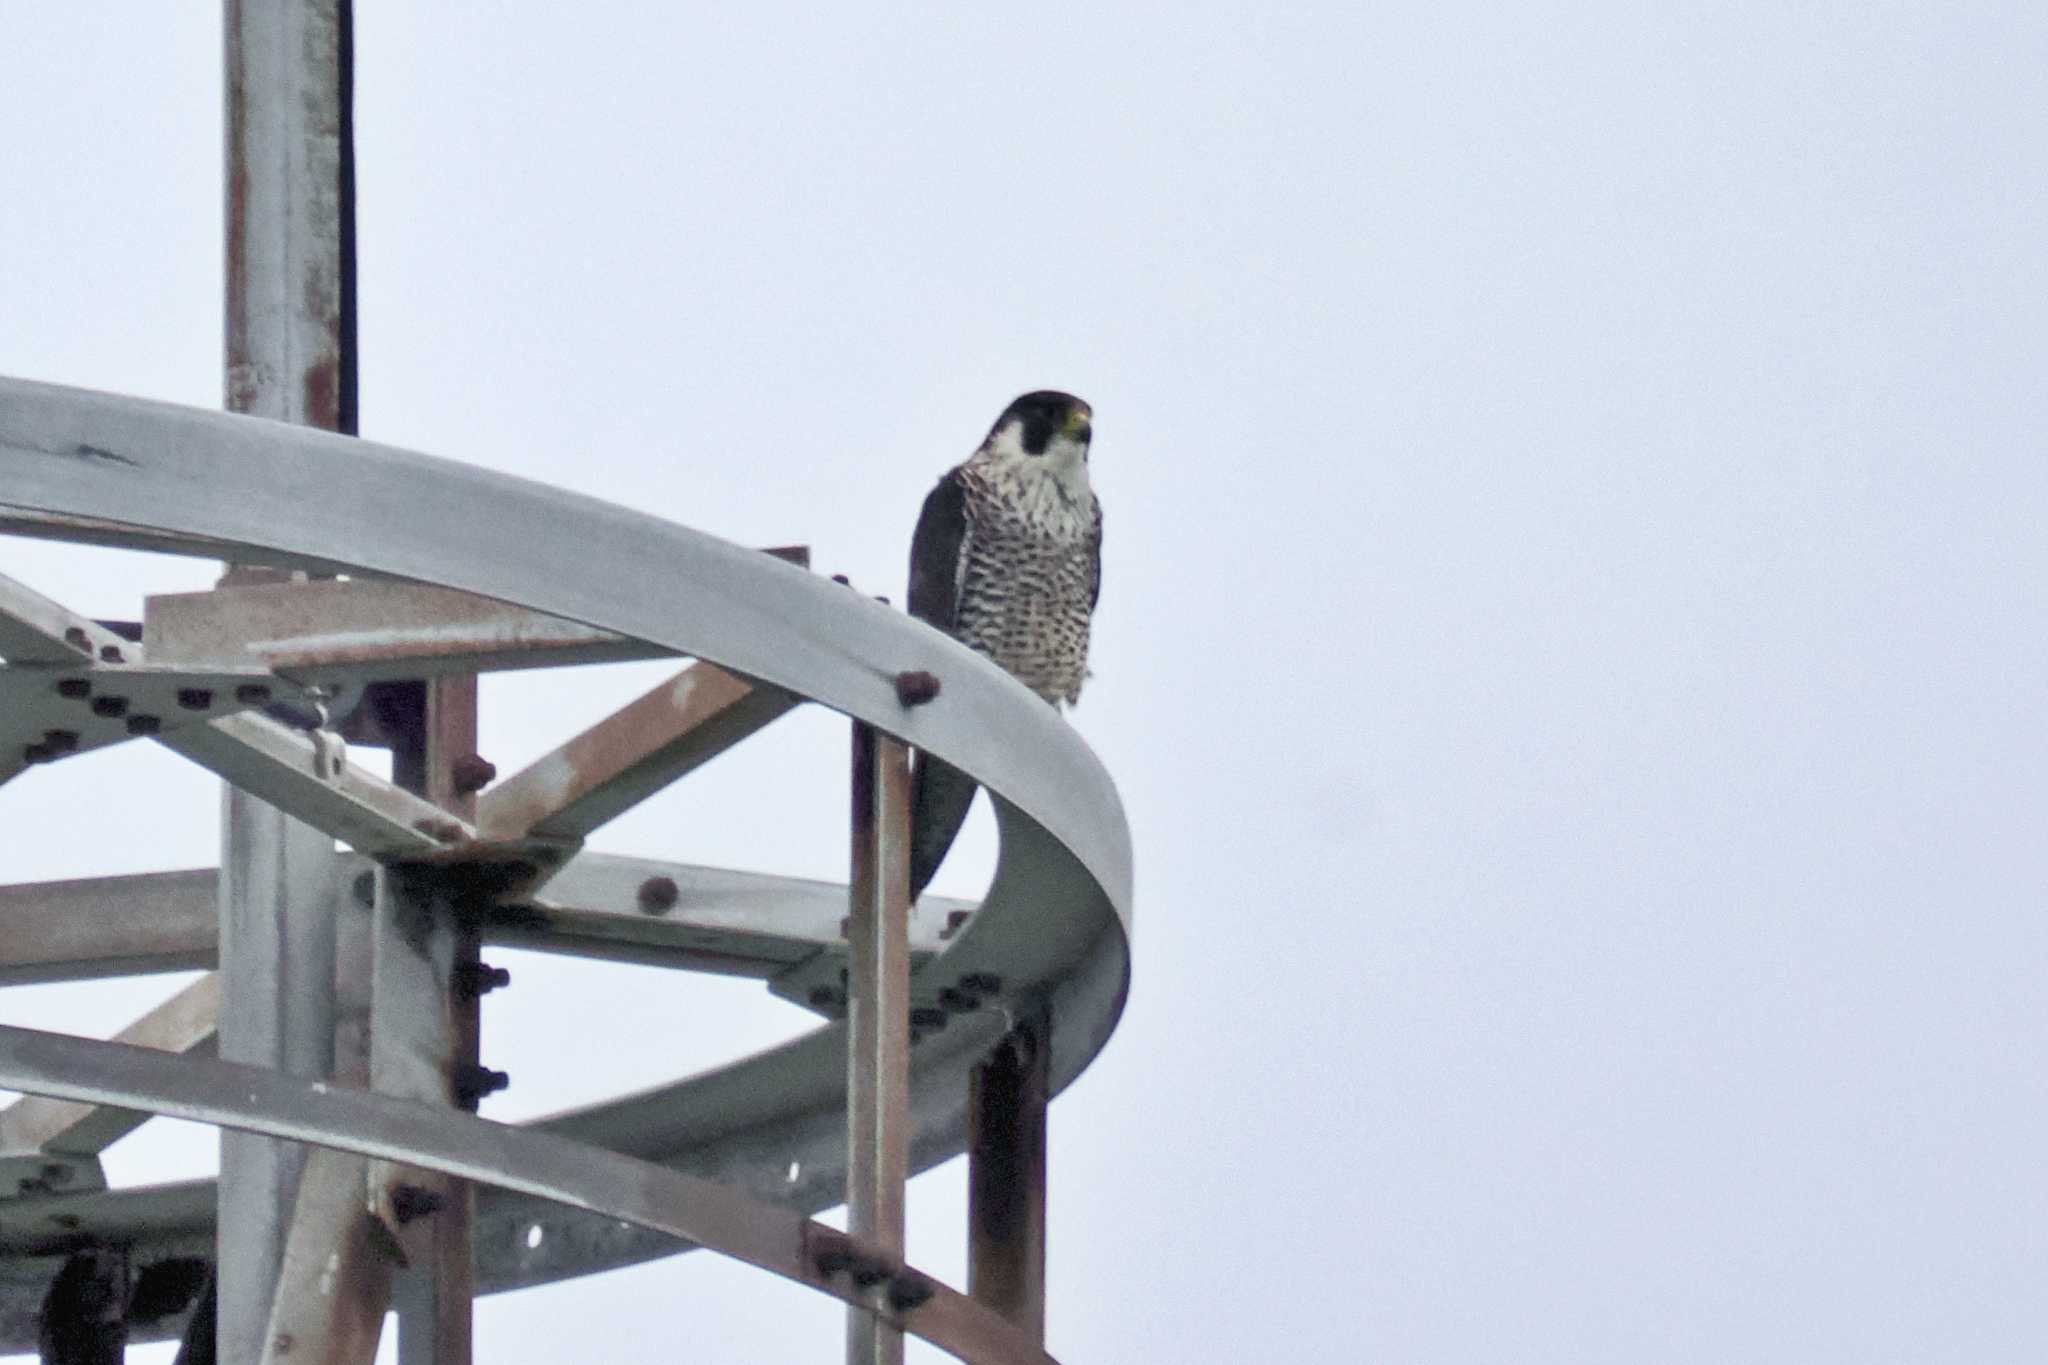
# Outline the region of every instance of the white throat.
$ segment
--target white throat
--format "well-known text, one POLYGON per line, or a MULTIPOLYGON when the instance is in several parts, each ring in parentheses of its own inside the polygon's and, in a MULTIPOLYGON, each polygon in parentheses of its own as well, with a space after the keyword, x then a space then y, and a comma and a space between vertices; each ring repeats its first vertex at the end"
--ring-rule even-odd
POLYGON ((1043 455, 1032 455, 1024 449, 1020 439, 1020 423, 1012 421, 992 435, 975 459, 1024 490, 1028 500, 1057 499, 1077 510, 1087 508, 1091 497, 1087 458, 1088 445, 1062 434, 1053 435, 1043 455))

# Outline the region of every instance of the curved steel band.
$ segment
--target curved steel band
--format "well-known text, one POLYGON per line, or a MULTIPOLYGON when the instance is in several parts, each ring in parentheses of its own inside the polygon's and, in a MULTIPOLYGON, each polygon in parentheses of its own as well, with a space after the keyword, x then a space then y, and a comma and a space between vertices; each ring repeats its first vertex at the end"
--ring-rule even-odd
POLYGON ((1050 1365, 1052 1359, 996 1314, 910 1268, 892 1264, 844 1234, 793 1213, 744 1198, 722 1185, 548 1134, 501 1125, 439 1107, 289 1078, 268 1069, 165 1054, 152 1050, 0 1025, 0 1084, 65 1098, 127 1107, 390 1159, 555 1201, 691 1241, 888 1316, 904 1329, 964 1359, 996 1365, 1050 1365))
MULTIPOLYGON (((718 664, 871 723, 965 769, 994 795, 1002 844, 996 873, 980 913, 917 976, 927 988, 978 972, 1051 997, 1051 1085, 1060 1090, 1099 1052, 1119 1017, 1128 985, 1131 871, 1127 825, 1109 777, 1073 730, 1007 674, 923 624, 796 567, 635 511, 504 475, 292 425, 0 378, 0 530, 77 541, 382 575, 444 585, 581 622, 718 664), (892 680, 903 670, 928 670, 944 680, 938 699, 909 711, 898 703, 892 680)), ((714 1178, 728 1190, 812 1212, 843 1198, 844 1033, 835 1025, 710 1073, 538 1123, 539 1130, 714 1178)), ((538 1192, 493 1170, 477 1176, 511 1188, 479 1208, 479 1284, 497 1290, 601 1269, 677 1250, 671 1238, 537 1203, 538 1192), (548 1228, 540 1249, 526 1248, 519 1233, 536 1221, 548 1228)), ((194 1184, 10 1203, 0 1221, 0 1253, 43 1254, 84 1237, 115 1234, 138 1248, 187 1246, 212 1218, 211 1184, 194 1184)), ((967 1072, 1000 1028, 987 1014, 971 1017, 913 1050, 911 1164, 921 1170, 964 1150, 967 1072)), ((83 1070, 38 1083, 10 1073, 0 1083, 70 1095, 94 1094, 83 1070)), ((103 1053, 62 1054, 96 1066, 103 1053)))

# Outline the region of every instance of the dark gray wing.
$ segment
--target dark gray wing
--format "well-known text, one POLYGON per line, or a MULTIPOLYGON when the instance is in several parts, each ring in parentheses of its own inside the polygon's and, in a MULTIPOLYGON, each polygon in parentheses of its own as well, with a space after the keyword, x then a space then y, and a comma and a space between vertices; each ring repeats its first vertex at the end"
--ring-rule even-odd
POLYGON ((1099 498, 1091 495, 1093 516, 1091 532, 1088 543, 1090 567, 1091 597, 1090 601, 1091 611, 1099 602, 1101 579, 1101 553, 1103 530, 1103 515, 1099 498))
POLYGON ((908 609, 911 615, 952 634, 957 624, 960 555, 969 530, 965 485, 957 468, 945 474, 925 500, 913 535, 909 574, 908 609))
MULTIPOLYGON (((956 468, 941 479, 926 499, 914 533, 910 559, 908 607, 911 614, 950 634, 957 632, 960 561, 970 531, 965 484, 956 468)), ((978 785, 959 770, 920 750, 915 754, 912 771, 911 862, 910 894, 913 902, 935 874, 969 812, 978 785)))

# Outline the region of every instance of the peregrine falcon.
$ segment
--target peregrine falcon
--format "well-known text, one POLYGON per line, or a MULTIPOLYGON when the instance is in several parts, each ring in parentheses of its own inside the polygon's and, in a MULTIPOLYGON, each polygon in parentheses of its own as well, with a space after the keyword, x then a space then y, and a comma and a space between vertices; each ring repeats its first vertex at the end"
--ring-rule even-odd
MULTIPOLYGON (((1067 393, 1040 390, 1020 396, 1004 410, 975 454, 943 476, 923 504, 910 551, 909 611, 1001 665, 1055 708, 1076 702, 1086 676, 1091 614, 1099 597, 1102 512, 1089 483, 1090 405, 1067 393)), ((920 751, 913 767, 910 870, 912 901, 927 887, 968 813, 977 784, 958 770, 920 751)))

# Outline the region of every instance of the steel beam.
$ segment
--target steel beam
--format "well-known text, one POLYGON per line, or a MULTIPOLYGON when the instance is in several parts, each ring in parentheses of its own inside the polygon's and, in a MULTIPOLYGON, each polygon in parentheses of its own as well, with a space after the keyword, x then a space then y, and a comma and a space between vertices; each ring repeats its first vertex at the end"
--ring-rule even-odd
POLYGON ((799 699, 779 689, 748 682, 716 666, 696 662, 484 794, 478 804, 478 820, 487 838, 578 840, 688 772, 729 749, 793 708, 799 699))
POLYGON ((192 666, 202 659, 221 666, 259 664, 306 682, 341 684, 670 657, 672 653, 608 632, 477 596, 419 584, 381 580, 327 579, 155 596, 145 599, 143 644, 154 660, 192 666))
MULTIPOLYGON (((432 581, 632 636, 762 679, 879 726, 963 769, 994 794, 1001 850, 985 904, 919 975, 926 985, 986 1002, 916 1048, 912 1162, 924 1166, 961 1151, 970 1056, 993 1043, 997 1006, 1048 989, 1054 996, 1053 1088, 1063 1086, 1098 1053, 1122 1010, 1129 971, 1130 871, 1128 836, 1112 783, 1076 733, 1016 681, 939 633, 860 595, 716 539, 636 512, 386 447, 214 413, 0 378, 0 504, 95 522, 80 534, 133 545, 168 535, 198 537, 273 561, 432 581), (930 671, 944 683, 941 696, 906 711, 893 683, 903 671, 930 671), (661 591, 627 595, 619 586, 662 564, 661 591), (57 458, 88 444, 134 462, 57 458)), ((843 1032, 829 1028, 700 1077, 553 1121, 809 1208, 844 1197, 842 1114, 847 1060, 843 1032), (802 1178, 784 1179, 794 1153, 802 1158, 802 1178)), ((600 1216, 578 1217, 521 1199, 492 1199, 481 1213, 490 1234, 479 1250, 487 1284, 522 1285, 670 1251, 658 1234, 631 1235, 600 1216), (523 1234, 544 1222, 546 1241, 529 1248, 523 1234)), ((0 1226, 0 1246, 45 1248, 85 1229, 167 1248, 204 1220, 183 1188, 34 1201, 0 1226)))
POLYGON ((491 1123, 450 1109, 284 1076, 271 1070, 197 1058, 169 1058, 148 1049, 0 1026, 0 1086, 98 1103, 112 1103, 438 1170, 693 1242, 855 1305, 873 1306, 895 1331, 912 1333, 960 1359, 983 1365, 1056 1365, 1048 1355, 999 1317, 867 1239, 843 1233, 724 1185, 550 1133, 491 1123))
POLYGON ((217 871, 206 869, 0 886, 0 986, 206 968, 215 966, 218 942, 217 871))
POLYGON ((968 1112, 969 1294, 1040 1343, 1044 1340, 1047 1119, 1051 1025, 1041 1001, 1017 1010, 1010 1030, 974 1072, 968 1112))
POLYGON ((471 837, 471 831, 429 803, 350 763, 322 772, 321 751, 310 737, 261 715, 243 714, 165 736, 159 742, 224 778, 251 799, 290 814, 321 839, 327 852, 336 837, 371 856, 394 857, 435 853, 471 837))
MULTIPOLYGON (((909 797, 907 747, 858 721, 853 728, 852 828, 853 839, 849 926, 847 1195, 849 1232, 900 1264, 904 1253, 909 1091, 909 1027, 908 881, 909 797)), ((878 1308, 853 1308, 848 1316, 849 1365, 902 1365, 902 1331, 878 1308)))
MULTIPOLYGON (((474 962, 474 933, 464 922, 466 911, 445 876, 424 868, 388 868, 381 874, 373 924, 374 956, 370 1084, 376 1092, 443 1106, 456 1104, 457 1070, 473 1063, 476 1041, 474 996, 464 997, 453 987, 459 965, 474 962)), ((467 1184, 377 1161, 370 1168, 370 1198, 407 1266, 400 1293, 400 1365, 467 1365, 470 1354, 469 1192, 467 1184)))
MULTIPOLYGON (((0 1110, 0 1156, 35 1152, 94 1157, 141 1125, 149 1116, 143 1112, 27 1096, 0 1110)), ((192 983, 115 1035, 117 1041, 179 1054, 211 1055, 217 1047, 219 984, 216 976, 209 974, 192 983)))
POLYGON ((369 1159, 358 1153, 316 1148, 309 1154, 298 1182, 274 1294, 268 1304, 257 1355, 242 1358, 268 1365, 367 1365, 374 1360, 388 1303, 394 1264, 379 1223, 364 1208, 369 1159))
MULTIPOLYGON (((226 406, 234 411, 343 432, 356 430, 351 0, 227 0, 224 7, 226 170, 226 406)), ((334 863, 331 835, 264 803, 258 768, 239 767, 224 795, 221 897, 222 1057, 322 1077, 333 1064, 335 941, 326 880, 334 863)), ((218 1265, 218 1355, 229 1362, 258 1360, 282 1262, 284 1214, 292 1207, 303 1152, 265 1139, 229 1134, 222 1139, 218 1265)), ((217 770, 244 745, 274 752, 300 737, 252 718, 238 718, 240 733, 199 730, 200 743, 179 750, 217 770)), ((293 789, 300 796, 322 795, 331 772, 293 789)), ((317 501, 334 470, 299 491, 317 501)))
POLYGON ((41 664, 85 665, 97 661, 96 641, 104 635, 94 622, 72 612, 8 576, 0 575, 0 657, 10 665, 41 664))
MULTIPOLYGON (((805 1004, 803 990, 794 988, 820 953, 843 957, 847 890, 844 884, 587 852, 577 854, 537 892, 525 891, 479 910, 482 940, 535 951, 767 979, 778 992, 805 1004)), ((0 986, 213 968, 218 958, 217 874, 212 868, 0 886, 0 986)), ((927 895, 910 912, 912 968, 931 961, 976 908, 971 901, 927 895)), ((339 865, 345 880, 371 870, 371 860, 346 854, 339 865)))

